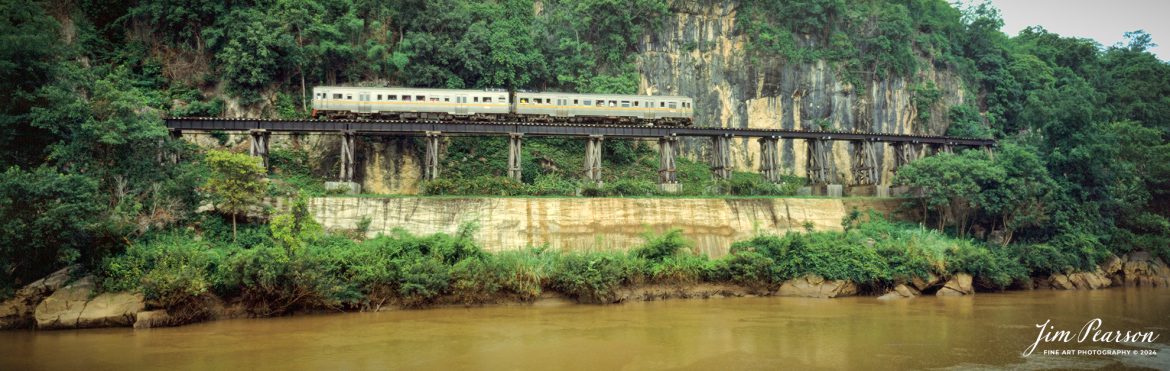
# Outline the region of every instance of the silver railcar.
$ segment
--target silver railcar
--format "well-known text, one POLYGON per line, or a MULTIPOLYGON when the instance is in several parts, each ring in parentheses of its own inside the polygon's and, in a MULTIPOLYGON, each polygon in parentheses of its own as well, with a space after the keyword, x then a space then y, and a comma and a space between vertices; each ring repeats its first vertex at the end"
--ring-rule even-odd
POLYGON ((467 117, 505 115, 510 113, 509 93, 501 91, 407 88, 334 87, 332 86, 313 87, 313 117, 323 116, 330 118, 352 118, 358 116, 371 116, 394 119, 449 119, 454 116, 467 117))
POLYGON ((553 121, 588 122, 598 122, 676 124, 689 125, 693 115, 692 98, 682 96, 654 96, 598 94, 552 93, 527 93, 521 92, 515 94, 515 113, 537 119, 545 119, 553 121))

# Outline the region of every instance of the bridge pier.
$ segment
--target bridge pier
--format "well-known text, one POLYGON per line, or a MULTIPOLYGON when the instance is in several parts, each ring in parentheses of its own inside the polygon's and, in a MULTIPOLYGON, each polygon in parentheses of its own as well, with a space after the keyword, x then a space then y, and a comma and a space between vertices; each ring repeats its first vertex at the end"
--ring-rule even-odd
POLYGON ((677 148, 677 137, 670 136, 659 138, 658 140, 660 159, 659 180, 659 190, 668 193, 674 193, 679 191, 679 185, 677 179, 675 157, 675 152, 677 148))
POLYGON ((852 157, 851 161, 854 185, 873 185, 880 184, 880 177, 879 168, 877 162, 876 151, 872 140, 851 141, 852 151, 852 157))
POLYGON ((356 160, 355 155, 355 133, 352 131, 341 131, 342 135, 340 157, 340 169, 339 178, 340 182, 353 182, 354 174, 356 160))
POLYGON ((517 181, 522 181, 521 152, 521 143, 523 135, 522 133, 509 133, 509 159, 508 161, 509 177, 517 181))
POLYGON ((270 132, 263 129, 255 129, 249 130, 250 138, 250 155, 262 158, 262 164, 267 171, 269 168, 269 146, 270 132))
MULTIPOLYGON (((167 154, 168 159, 171 164, 178 164, 180 160, 180 149, 175 149, 174 151, 167 154)), ((182 130, 176 129, 169 129, 169 135, 171 139, 176 141, 181 140, 182 136, 182 130)))
POLYGON ((731 175, 731 168, 730 143, 728 134, 712 137, 713 141, 711 164, 711 169, 716 179, 723 180, 729 179, 731 175))
POLYGON ((424 180, 434 180, 438 178, 439 174, 439 150, 442 133, 438 131, 426 131, 424 165, 424 180))
POLYGON ((827 136, 815 139, 808 139, 807 173, 811 183, 815 185, 821 185, 834 184, 838 183, 836 168, 831 156, 832 145, 831 138, 827 136))
POLYGON ((761 173, 768 182, 777 183, 780 181, 780 172, 779 143, 780 137, 776 136, 762 137, 759 140, 761 150, 761 173))
POLYGON ((586 153, 584 165, 585 177, 589 181, 597 183, 601 183, 602 155, 602 146, 604 137, 600 135, 590 135, 586 147, 586 153))

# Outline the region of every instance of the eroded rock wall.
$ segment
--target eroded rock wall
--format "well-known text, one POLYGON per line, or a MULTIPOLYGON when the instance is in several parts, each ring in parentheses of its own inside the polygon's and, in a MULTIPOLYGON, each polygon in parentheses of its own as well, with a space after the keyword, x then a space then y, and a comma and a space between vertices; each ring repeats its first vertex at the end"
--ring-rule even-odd
MULTIPOLYGON (((640 93, 683 95, 695 98, 695 125, 706 127, 807 129, 823 128, 830 130, 899 133, 944 134, 948 124, 946 118, 949 107, 962 103, 965 94, 961 80, 953 71, 936 69, 925 60, 917 75, 910 78, 894 77, 865 81, 861 90, 842 80, 836 67, 827 62, 801 63, 765 58, 752 61, 746 54, 746 37, 737 33, 735 25, 736 1, 679 0, 671 3, 672 14, 659 32, 643 37, 639 59, 640 93), (931 81, 942 94, 937 104, 932 105, 928 120, 920 120, 913 101, 912 88, 915 83, 931 81)), ((782 140, 781 155, 784 169, 796 175, 806 176, 807 147, 803 140, 782 140)), ((753 140, 736 138, 732 149, 735 165, 739 170, 754 171, 759 167, 759 144, 753 140)), ((834 142, 832 157, 843 183, 850 179, 850 143, 834 142)), ((711 149, 707 140, 692 139, 683 142, 683 153, 691 158, 705 159, 711 149)), ((881 182, 889 184, 894 164, 888 145, 877 148, 878 162, 882 164, 881 182)), ((806 46, 816 41, 805 39, 806 46)))
POLYGON ((308 206, 312 215, 328 229, 354 230, 365 219, 370 220, 367 235, 371 237, 400 228, 416 234, 455 233, 463 223, 476 222, 480 227, 473 238, 489 251, 503 251, 547 244, 553 248, 564 250, 625 250, 643 243, 642 234, 648 231, 660 233, 671 228, 681 228, 685 237, 695 242, 695 249, 714 258, 726 255, 732 242, 749 238, 758 233, 780 233, 804 230, 806 222, 817 230, 841 230, 841 219, 853 208, 890 213, 898 207, 900 200, 793 198, 743 199, 557 198, 440 198, 418 197, 386 198, 325 197, 311 199, 308 206))

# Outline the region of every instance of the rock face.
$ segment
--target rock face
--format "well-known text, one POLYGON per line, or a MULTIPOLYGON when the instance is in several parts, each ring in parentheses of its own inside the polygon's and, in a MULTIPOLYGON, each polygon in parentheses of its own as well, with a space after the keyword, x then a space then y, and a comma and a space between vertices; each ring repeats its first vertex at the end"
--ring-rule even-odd
POLYGON ((26 328, 35 326, 34 313, 37 305, 46 297, 58 290, 68 279, 73 267, 67 267, 51 274, 44 278, 33 282, 17 291, 14 297, 0 304, 0 329, 26 328))
POLYGON ((1158 257, 1154 257, 1146 252, 1132 252, 1121 258, 1121 264, 1120 275, 1122 284, 1128 287, 1170 287, 1170 268, 1165 261, 1158 257))
POLYGON ((817 275, 806 275, 806 276, 786 281, 781 285, 777 293, 780 296, 808 297, 813 298, 831 298, 856 295, 858 291, 858 286, 851 281, 845 280, 827 280, 817 275))
MULTIPOLYGON (((901 200, 813 199, 682 199, 564 198, 326 198, 309 199, 308 207, 314 218, 328 229, 355 229, 364 217, 370 219, 368 235, 373 236, 400 228, 416 234, 455 233, 462 223, 477 222, 480 227, 473 237, 488 251, 500 251, 548 244, 553 248, 565 250, 608 249, 623 250, 643 243, 642 234, 649 229, 659 232, 678 226, 689 239, 695 240, 697 250, 714 258, 727 254, 729 246, 735 241, 749 238, 758 233, 782 233, 786 231, 802 231, 804 222, 811 222, 816 230, 841 230, 840 220, 853 208, 861 210, 872 209, 887 213, 897 208, 901 200)), ((287 207, 287 202, 278 202, 277 208, 287 207)))
POLYGON ((957 273, 945 283, 943 287, 936 292, 936 296, 961 296, 974 294, 974 289, 972 284, 973 278, 970 274, 964 273, 957 273))
MULTIPOLYGON (((736 28, 736 1, 708 1, 680 0, 672 1, 665 25, 657 32, 642 39, 639 49, 640 94, 663 94, 691 96, 695 99, 695 126, 710 127, 808 129, 825 126, 831 130, 891 133, 917 133, 944 134, 948 125, 947 112, 951 106, 962 103, 966 95, 960 77, 951 71, 936 69, 929 61, 913 80, 895 77, 860 82, 864 86, 853 86, 841 78, 837 67, 822 61, 796 63, 776 58, 761 58, 754 63, 746 53, 747 37, 736 28), (917 81, 931 81, 942 95, 938 103, 931 106, 928 119, 915 108, 912 90, 917 81)), ((799 140, 782 140, 781 156, 783 168, 805 176, 807 160, 807 143, 799 140)), ((759 144, 753 140, 736 138, 731 145, 736 168, 752 171, 759 163, 759 144)), ((839 142, 833 145, 831 160, 836 163, 839 180, 843 183, 850 180, 850 144, 839 142)), ((876 148, 882 184, 888 183, 892 175, 893 159, 891 147, 883 145, 876 148)), ((710 140, 688 139, 681 145, 684 156, 699 158, 710 152, 710 140)), ((809 36, 798 41, 804 45, 825 45, 824 41, 809 36)))
POLYGON ((878 298, 880 300, 884 300, 905 299, 917 297, 921 294, 919 290, 904 284, 898 284, 894 289, 878 298))
POLYGON ((119 326, 130 326, 135 320, 136 314, 145 307, 142 294, 118 293, 105 293, 93 297, 95 286, 93 276, 87 276, 56 291, 37 306, 35 312, 36 325, 38 329, 58 329, 119 326))

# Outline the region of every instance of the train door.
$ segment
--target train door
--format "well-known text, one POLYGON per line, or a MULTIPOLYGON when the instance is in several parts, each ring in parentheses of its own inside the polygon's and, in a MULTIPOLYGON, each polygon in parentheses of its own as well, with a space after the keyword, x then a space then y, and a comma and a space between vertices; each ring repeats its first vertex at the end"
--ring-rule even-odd
POLYGON ((567 99, 556 99, 555 116, 564 117, 569 116, 569 111, 567 108, 567 99))
POLYGON ((358 106, 358 113, 371 113, 370 93, 365 92, 357 94, 359 99, 358 106))
POLYGON ((456 103, 455 114, 460 115, 468 115, 467 96, 456 96, 455 99, 456 103))

